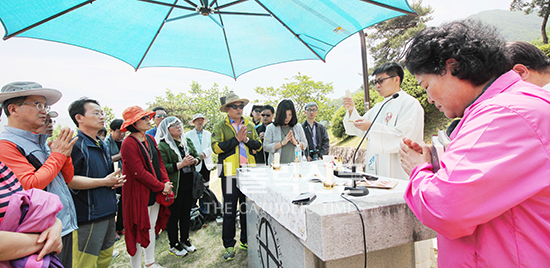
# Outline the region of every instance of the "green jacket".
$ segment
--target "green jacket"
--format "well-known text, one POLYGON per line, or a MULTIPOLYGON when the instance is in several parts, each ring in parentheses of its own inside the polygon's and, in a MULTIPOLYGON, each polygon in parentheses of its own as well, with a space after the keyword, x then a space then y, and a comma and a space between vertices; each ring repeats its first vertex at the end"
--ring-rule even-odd
MULTIPOLYGON (((236 137, 236 132, 231 124, 228 116, 226 116, 225 120, 217 123, 214 125, 212 133, 212 142, 211 146, 214 153, 218 154, 218 164, 223 164, 223 171, 225 176, 232 176, 236 175, 236 169, 240 166, 239 155, 240 155, 239 148, 239 143, 236 137)), ((262 144, 256 131, 255 126, 252 122, 245 118, 243 118, 247 129, 247 136, 249 140, 245 145, 247 152, 248 165, 255 166, 255 158, 252 153, 252 149, 257 151, 262 148, 262 144)))
MULTIPOLYGON (((161 156, 162 160, 164 164, 170 180, 173 184, 173 190, 176 198, 177 197, 179 185, 180 175, 180 170, 177 169, 177 163, 179 162, 177 154, 170 147, 164 140, 161 140, 158 146, 161 156)), ((199 160, 198 164, 200 164, 200 157, 195 148, 191 140, 190 139, 186 139, 188 150, 189 148, 189 154, 199 160)), ((192 166, 192 171, 194 170, 194 166, 192 166)))

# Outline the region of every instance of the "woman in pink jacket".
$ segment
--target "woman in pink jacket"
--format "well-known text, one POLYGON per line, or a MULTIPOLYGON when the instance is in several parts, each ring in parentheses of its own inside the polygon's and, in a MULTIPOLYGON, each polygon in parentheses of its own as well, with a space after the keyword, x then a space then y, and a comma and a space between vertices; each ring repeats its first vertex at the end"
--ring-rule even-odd
POLYGON ((435 174, 432 169, 430 148, 405 138, 401 147, 402 166, 411 176, 405 196, 406 202, 417 217, 426 225, 438 232, 438 267, 550 267, 550 94, 539 87, 521 80, 520 76, 510 70, 510 64, 504 53, 504 41, 495 28, 475 21, 456 21, 423 30, 414 39, 407 53, 406 66, 426 91, 430 101, 449 118, 462 118, 450 136, 452 141, 440 159, 440 168, 435 174))

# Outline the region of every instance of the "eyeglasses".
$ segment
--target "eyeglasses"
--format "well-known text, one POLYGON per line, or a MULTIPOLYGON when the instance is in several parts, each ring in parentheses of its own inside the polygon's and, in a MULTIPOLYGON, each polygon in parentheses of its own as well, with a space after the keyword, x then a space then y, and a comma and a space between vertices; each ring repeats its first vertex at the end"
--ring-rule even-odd
POLYGON ((389 76, 391 77, 381 78, 377 80, 374 80, 373 83, 375 85, 379 84, 381 85, 385 80, 396 77, 397 76, 389 76))
POLYGON ((163 118, 167 117, 167 114, 156 114, 155 117, 158 118, 163 118))
POLYGON ((226 106, 236 110, 237 109, 242 109, 246 106, 244 104, 238 105, 233 104, 230 104, 226 106))
POLYGON ((144 116, 140 119, 143 120, 149 120, 149 116, 144 116))
POLYGON ((315 112, 318 110, 316 109, 307 109, 304 111, 308 112, 312 112, 310 113, 315 112))
POLYGON ((92 116, 93 115, 97 117, 104 117, 104 113, 101 111, 102 112, 94 111, 96 112, 92 112, 92 116))
POLYGON ((268 117, 272 116, 272 114, 261 114, 262 117, 268 117))
POLYGON ((180 122, 176 122, 172 124, 168 127, 175 127, 173 128, 181 127, 181 123, 180 122))
POLYGON ((261 111, 261 109, 255 109, 254 112, 256 112, 260 113, 261 111))
POLYGON ((36 105, 36 107, 39 111, 43 111, 48 112, 50 111, 50 106, 40 102, 31 102, 27 103, 20 103, 19 106, 24 105, 36 105))

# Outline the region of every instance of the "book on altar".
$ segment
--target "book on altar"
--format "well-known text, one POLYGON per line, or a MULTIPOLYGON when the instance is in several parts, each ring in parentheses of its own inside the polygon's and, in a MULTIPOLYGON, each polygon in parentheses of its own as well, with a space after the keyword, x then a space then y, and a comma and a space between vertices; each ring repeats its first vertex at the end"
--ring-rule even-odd
POLYGON ((357 186, 363 186, 369 188, 389 189, 391 189, 395 187, 398 183, 398 181, 396 180, 388 180, 381 179, 374 181, 364 180, 357 182, 357 186))
POLYGON ((434 173, 438 171, 440 169, 441 165, 440 159, 442 155, 446 150, 451 141, 450 139, 444 130, 439 130, 437 135, 432 136, 432 161, 433 171, 434 173))

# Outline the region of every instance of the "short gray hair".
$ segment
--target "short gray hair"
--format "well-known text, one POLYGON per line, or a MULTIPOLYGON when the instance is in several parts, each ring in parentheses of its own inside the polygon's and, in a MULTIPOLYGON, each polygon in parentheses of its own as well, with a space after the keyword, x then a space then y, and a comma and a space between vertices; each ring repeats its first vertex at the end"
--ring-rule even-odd
POLYGON ((318 108, 318 105, 314 102, 310 102, 306 104, 304 108, 305 109, 309 108, 310 107, 314 106, 318 108))

